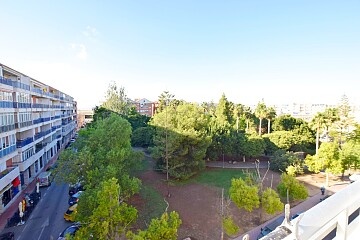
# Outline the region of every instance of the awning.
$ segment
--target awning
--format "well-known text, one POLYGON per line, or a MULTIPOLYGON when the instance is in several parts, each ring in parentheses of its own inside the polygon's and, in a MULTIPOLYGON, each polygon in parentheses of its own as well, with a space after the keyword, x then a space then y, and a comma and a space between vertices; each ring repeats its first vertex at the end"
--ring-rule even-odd
POLYGON ((18 187, 20 185, 20 181, 19 177, 16 177, 12 182, 13 187, 18 187))

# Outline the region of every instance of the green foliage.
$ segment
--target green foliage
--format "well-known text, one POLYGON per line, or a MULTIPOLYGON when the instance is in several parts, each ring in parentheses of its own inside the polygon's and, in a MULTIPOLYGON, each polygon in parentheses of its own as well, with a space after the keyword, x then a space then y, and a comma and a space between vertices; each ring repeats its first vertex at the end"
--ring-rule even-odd
MULTIPOLYGON (((89 203, 93 201, 92 205, 94 205, 91 216, 86 218, 86 222, 76 234, 74 239, 86 239, 90 234, 96 239, 103 240, 119 238, 126 230, 129 224, 135 220, 137 216, 137 210, 123 202, 119 198, 121 190, 120 186, 115 178, 113 178, 106 181, 102 182, 98 189, 91 192, 96 194, 95 196, 89 194, 84 196, 84 198, 90 198, 91 201, 84 201, 84 203, 89 203)), ((83 196, 81 196, 81 200, 78 207, 80 209, 89 207, 82 204, 83 196)), ((81 215, 83 211, 78 211, 79 219, 84 219, 81 215)))
POLYGON ((169 215, 166 211, 159 219, 152 219, 149 226, 146 230, 141 230, 136 234, 132 232, 127 232, 127 238, 130 240, 176 240, 178 235, 178 229, 181 224, 181 220, 178 213, 173 211, 169 215))
POLYGON ((274 214, 283 210, 284 206, 284 205, 281 201, 278 194, 273 189, 269 188, 268 188, 264 191, 263 192, 261 198, 262 208, 264 209, 266 213, 270 214, 274 214))
POLYGON ((268 111, 267 113, 267 108, 264 102, 259 102, 255 110, 255 115, 258 119, 259 117, 259 135, 263 134, 262 133, 262 120, 267 117, 268 111))
POLYGON ((127 115, 131 108, 129 100, 126 95, 124 87, 118 87, 114 82, 110 84, 108 89, 106 93, 105 100, 102 104, 101 107, 102 107, 116 113, 123 115, 127 115))
POLYGON ((322 143, 319 149, 318 155, 312 156, 307 156, 305 160, 305 163, 308 167, 310 171, 317 172, 324 169, 328 172, 335 173, 333 174, 341 173, 343 168, 342 169, 342 165, 340 157, 339 147, 337 143, 331 142, 324 142, 326 143, 322 143))
POLYGON ((137 130, 139 128, 143 127, 147 127, 149 120, 150 122, 150 117, 138 113, 135 107, 131 107, 127 115, 123 115, 123 116, 131 125, 133 131, 137 130))
POLYGON ((264 153, 265 147, 265 142, 263 138, 255 135, 251 135, 247 137, 247 140, 242 147, 243 154, 247 157, 252 157, 259 156, 264 153))
POLYGON ((269 138, 267 134, 265 134, 264 133, 263 138, 265 145, 265 150, 264 150, 266 154, 267 155, 271 155, 278 150, 279 150, 279 149, 276 144, 272 142, 269 138))
POLYGON ((350 140, 344 144, 343 145, 341 150, 340 157, 342 164, 343 170, 348 169, 358 169, 360 165, 360 142, 358 142, 354 140, 350 140))
POLYGON ((156 131, 154 138, 154 147, 151 149, 152 155, 158 162, 159 167, 166 171, 166 158, 168 159, 170 176, 181 179, 185 179, 188 178, 204 168, 205 164, 204 158, 208 147, 210 143, 210 139, 207 135, 207 129, 209 121, 208 117, 203 113, 203 109, 195 104, 184 103, 177 106, 176 109, 172 107, 168 107, 161 112, 156 114, 151 121, 151 125, 155 127, 156 131))
POLYGON ((222 222, 225 233, 229 236, 236 236, 238 233, 240 229, 239 226, 237 226, 233 219, 229 216, 223 218, 223 222, 222 222))
POLYGON ((302 200, 307 198, 308 197, 308 193, 306 187, 302 184, 294 177, 284 173, 281 176, 281 181, 277 187, 278 193, 279 191, 280 196, 285 197, 283 198, 287 197, 287 189, 289 193, 289 198, 292 200, 302 200))
POLYGON ((274 131, 290 131, 295 129, 295 127, 299 125, 298 122, 299 120, 295 118, 290 115, 282 115, 274 119, 273 125, 272 127, 274 131))
POLYGON ((248 211, 251 212, 254 208, 258 208, 260 203, 260 200, 258 194, 258 187, 256 186, 249 186, 243 179, 239 178, 237 179, 232 179, 231 184, 231 186, 229 190, 231 200, 233 201, 238 208, 243 208, 248 211))
POLYGON ((295 141, 295 136, 293 132, 289 131, 278 131, 268 134, 264 135, 264 137, 268 138, 272 143, 276 145, 276 147, 281 149, 288 150, 294 145, 295 141))
POLYGON ((270 169, 276 171, 284 172, 290 166, 295 166, 298 172, 299 173, 303 172, 301 170, 303 167, 302 161, 293 153, 289 152, 287 152, 284 150, 279 150, 275 152, 271 158, 270 165, 270 169))
POLYGON ((132 146, 137 147, 145 147, 145 148, 153 145, 153 139, 155 132, 153 128, 151 127, 140 127, 135 130, 134 130, 132 134, 131 139, 132 146))

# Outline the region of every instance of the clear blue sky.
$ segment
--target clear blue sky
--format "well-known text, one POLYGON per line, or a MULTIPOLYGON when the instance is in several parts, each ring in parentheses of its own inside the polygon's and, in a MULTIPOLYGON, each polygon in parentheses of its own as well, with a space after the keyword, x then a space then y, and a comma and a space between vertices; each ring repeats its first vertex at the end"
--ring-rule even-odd
POLYGON ((360 1, 261 1, 251 0, 221 1, 201 0, 133 1, 44 1, 15 1, 5 0, 0 3, 1 14, 0 62, 21 72, 70 94, 77 100, 80 109, 91 108, 102 101, 110 82, 114 81, 119 86, 123 86, 130 98, 147 98, 154 101, 165 90, 170 91, 176 98, 191 101, 218 101, 223 92, 234 103, 255 104, 263 98, 267 104, 300 102, 305 103, 337 103, 343 94, 347 95, 352 104, 360 104, 360 95, 357 86, 360 79, 360 1))

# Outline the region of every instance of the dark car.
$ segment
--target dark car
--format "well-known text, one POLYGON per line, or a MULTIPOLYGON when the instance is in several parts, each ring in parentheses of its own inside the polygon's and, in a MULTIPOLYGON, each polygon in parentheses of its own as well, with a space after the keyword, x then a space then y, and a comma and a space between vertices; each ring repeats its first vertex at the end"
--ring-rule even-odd
POLYGON ((275 230, 276 228, 277 227, 281 225, 284 220, 284 216, 281 216, 279 217, 272 222, 267 225, 263 228, 261 228, 261 231, 257 238, 258 239, 259 239, 267 235, 271 232, 275 230))
POLYGON ((7 232, 0 235, 0 240, 13 240, 15 239, 14 234, 14 232, 7 232))
POLYGON ((79 183, 74 185, 69 185, 69 189, 68 193, 70 197, 71 196, 80 191, 84 191, 84 187, 80 184, 79 183))
POLYGON ((69 198, 68 203, 71 207, 73 205, 77 203, 78 203, 80 197, 83 192, 84 191, 80 191, 76 193, 69 198))
POLYGON ((77 230, 78 231, 80 228, 82 226, 78 223, 76 223, 68 227, 62 232, 60 234, 58 240, 65 240, 67 235, 70 236, 74 236, 77 230))

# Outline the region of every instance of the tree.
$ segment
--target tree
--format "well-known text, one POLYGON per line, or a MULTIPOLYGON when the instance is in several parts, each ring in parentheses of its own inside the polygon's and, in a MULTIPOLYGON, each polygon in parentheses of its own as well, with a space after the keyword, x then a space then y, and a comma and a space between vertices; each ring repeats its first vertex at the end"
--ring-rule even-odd
POLYGON ((178 236, 178 229, 181 224, 181 220, 177 212, 174 211, 169 214, 167 212, 163 213, 161 217, 157 219, 152 219, 149 226, 146 230, 140 230, 136 235, 132 232, 127 232, 127 238, 130 240, 176 240, 178 236))
POLYGON ((265 211, 266 213, 270 214, 274 214, 283 210, 284 206, 280 199, 278 194, 271 188, 267 188, 262 194, 261 199, 262 207, 265 211))
POLYGON ((246 131, 244 132, 249 133, 251 132, 249 130, 250 126, 250 120, 253 119, 254 115, 250 108, 251 107, 245 107, 244 110, 244 115, 246 122, 246 131))
POLYGON ((308 197, 308 193, 306 187, 297 180, 296 178, 285 173, 284 172, 281 176, 281 180, 277 187, 280 196, 285 197, 289 196, 290 200, 302 200, 307 198, 308 197))
POLYGON ((359 168, 360 164, 360 143, 356 141, 352 140, 350 140, 343 144, 340 154, 340 156, 342 164, 342 173, 344 176, 344 172, 346 168, 347 170, 348 168, 349 174, 351 169, 357 170, 359 168))
POLYGON ((258 119, 259 117, 259 133, 260 137, 262 133, 261 128, 262 130, 262 120, 267 117, 267 108, 264 102, 259 102, 255 110, 255 115, 258 119))
POLYGON ((275 131, 275 132, 268 134, 267 134, 262 137, 267 138, 279 148, 281 149, 288 150, 295 144, 295 140, 296 138, 293 132, 291 131, 275 131))
POLYGON ((132 134, 131 139, 132 146, 137 147, 144 147, 146 148, 153 145, 153 138, 155 133, 153 128, 149 126, 150 127, 141 127, 134 130, 132 134))
POLYGON ((282 149, 279 150, 274 153, 274 154, 271 158, 270 167, 271 169, 276 171, 285 172, 288 167, 292 165, 295 166, 299 166, 301 169, 302 165, 301 160, 294 154, 286 151, 282 149))
POLYGON ((114 82, 110 84, 108 89, 106 93, 105 100, 102 104, 101 107, 122 115, 127 115, 128 111, 129 113, 130 107, 131 105, 129 100, 126 95, 124 87, 118 87, 114 82))
POLYGON ((249 135, 251 136, 247 136, 247 139, 241 147, 241 149, 245 157, 252 157, 259 156, 264 153, 265 147, 266 147, 264 139, 261 138, 261 137, 253 135, 249 135))
POLYGON ((320 129, 324 127, 326 122, 326 121, 325 117, 323 113, 317 113, 313 118, 311 121, 310 125, 311 125, 313 130, 316 130, 316 156, 318 153, 319 145, 319 141, 320 129))
POLYGON ((161 94, 158 98, 158 105, 156 111, 157 113, 161 112, 168 106, 173 106, 173 107, 177 105, 178 102, 179 101, 174 98, 176 96, 167 91, 165 91, 161 93, 161 94))
POLYGON ((305 164, 308 166, 309 170, 314 172, 318 172, 321 170, 325 170, 326 176, 326 186, 328 186, 329 177, 329 173, 337 174, 342 172, 342 166, 340 158, 339 146, 336 143, 332 142, 325 142, 320 146, 319 150, 318 155, 312 156, 307 156, 305 160, 305 164))
POLYGON ((78 214, 77 219, 84 223, 80 229, 76 232, 75 239, 89 239, 90 234, 96 239, 102 240, 113 239, 118 239, 126 230, 130 224, 136 220, 137 214, 137 210, 123 202, 119 198, 121 190, 120 186, 115 178, 112 178, 102 183, 96 192, 95 190, 96 196, 88 194, 88 190, 85 192, 78 204, 78 214), (82 208, 88 208, 89 206, 84 204, 92 202, 93 208, 91 216, 82 216, 82 208), (87 201, 82 198, 88 198, 91 199, 87 201))
POLYGON ((274 119, 272 128, 273 128, 274 131, 290 131, 295 129, 295 128, 298 124, 298 120, 290 115, 282 115, 274 119))
POLYGON ((177 178, 188 178, 205 167, 205 162, 204 160, 207 149, 210 143, 210 139, 207 135, 207 130, 209 119, 204 113, 202 108, 195 104, 183 103, 174 108, 170 106, 162 112, 156 114, 151 121, 151 125, 155 127, 156 131, 154 138, 154 147, 151 149, 152 155, 158 162, 158 167, 164 169, 166 157, 168 157, 168 167, 170 176, 177 178))
POLYGON ((274 108, 272 107, 268 107, 270 108, 267 108, 266 114, 266 118, 268 122, 268 134, 270 133, 271 127, 271 120, 275 118, 276 116, 276 112, 274 108))
POLYGON ((232 179, 231 184, 231 186, 229 190, 230 198, 235 204, 238 208, 243 208, 247 211, 251 212, 254 208, 258 208, 260 203, 260 198, 259 200, 258 192, 259 190, 257 186, 249 186, 243 179, 239 178, 237 179, 232 179))

